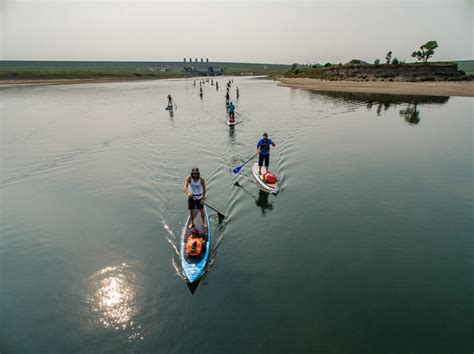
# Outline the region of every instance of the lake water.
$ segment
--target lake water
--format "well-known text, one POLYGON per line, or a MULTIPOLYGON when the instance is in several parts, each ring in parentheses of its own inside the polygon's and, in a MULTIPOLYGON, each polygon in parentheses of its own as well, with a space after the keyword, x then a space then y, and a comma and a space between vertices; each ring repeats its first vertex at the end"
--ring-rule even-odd
POLYGON ((233 130, 226 125, 224 78, 219 78, 220 91, 205 83, 202 101, 191 80, 173 80, 7 88, 0 90, 1 119, 0 352, 5 353, 128 352, 205 353, 472 353, 473 307, 473 98, 396 96, 337 93, 319 93, 275 86, 275 82, 237 77, 231 90, 239 123, 233 130), (198 288, 189 289, 180 272, 177 250, 187 211, 183 182, 193 166, 199 167, 208 184, 208 203, 227 215, 222 225, 212 216, 214 234, 212 260, 198 288), (255 153, 255 144, 265 130, 274 141, 270 168, 279 176, 282 189, 277 196, 259 191, 248 164, 237 177, 231 170, 255 153), (168 92, 172 94, 178 106, 172 118, 165 109, 168 92), (240 100, 235 100, 235 84, 241 89, 240 100))

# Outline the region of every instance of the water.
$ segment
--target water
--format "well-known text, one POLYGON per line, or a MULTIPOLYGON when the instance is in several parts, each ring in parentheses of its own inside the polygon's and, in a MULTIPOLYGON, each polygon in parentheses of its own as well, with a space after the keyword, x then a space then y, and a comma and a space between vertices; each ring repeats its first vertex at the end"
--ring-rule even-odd
POLYGON ((1 133, 0 342, 1 353, 127 352, 286 353, 471 353, 473 346, 473 223, 472 98, 424 97, 321 93, 278 87, 271 81, 234 78, 242 93, 236 104, 238 125, 231 131, 226 123, 223 77, 219 91, 206 83, 203 101, 190 80, 179 80, 10 88, 0 90, 1 133), (221 226, 214 217, 215 244, 210 267, 193 294, 180 274, 177 250, 187 211, 182 185, 192 166, 198 166, 208 182, 208 203, 227 215, 221 226), (276 197, 259 191, 247 165, 237 177, 230 171, 254 153, 256 141, 265 130, 276 143, 271 156, 271 169, 280 177, 282 190, 276 197), (172 118, 165 109, 167 93, 174 95, 178 108, 172 118))

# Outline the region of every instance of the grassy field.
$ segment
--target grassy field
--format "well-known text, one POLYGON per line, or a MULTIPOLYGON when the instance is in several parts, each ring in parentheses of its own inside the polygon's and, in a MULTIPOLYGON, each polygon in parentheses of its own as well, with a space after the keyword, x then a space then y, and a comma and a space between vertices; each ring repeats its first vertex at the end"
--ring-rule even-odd
POLYGON ((224 70, 224 75, 277 75, 282 74, 289 69, 289 65, 242 63, 227 63, 221 62, 203 63, 163 62, 77 62, 55 61, 0 61, 0 80, 14 80, 19 79, 23 80, 50 79, 138 79, 169 78, 190 77, 198 75, 196 72, 185 72, 182 67, 193 67, 199 70, 205 71, 209 65, 224 70))

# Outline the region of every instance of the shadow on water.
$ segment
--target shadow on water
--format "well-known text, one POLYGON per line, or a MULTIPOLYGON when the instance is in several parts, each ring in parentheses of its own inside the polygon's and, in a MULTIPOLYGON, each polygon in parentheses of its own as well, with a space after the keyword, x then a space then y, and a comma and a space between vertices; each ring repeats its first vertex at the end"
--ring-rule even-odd
POLYGON ((420 121, 420 112, 417 105, 431 104, 429 105, 442 105, 447 103, 450 97, 448 96, 435 96, 413 95, 378 94, 368 93, 344 92, 333 92, 326 91, 314 93, 339 101, 343 101, 353 103, 364 104, 370 112, 375 106, 377 116, 380 116, 382 111, 386 111, 391 107, 395 107, 406 104, 407 106, 399 111, 400 116, 410 125, 417 125, 420 121))
POLYGON ((264 217, 268 212, 273 210, 273 205, 269 200, 269 193, 259 189, 259 193, 258 197, 256 197, 249 191, 246 188, 239 184, 239 182, 235 182, 234 185, 242 189, 246 194, 250 196, 255 200, 255 204, 261 209, 261 213, 264 217))
POLYGON ((198 280, 193 283, 186 282, 188 283, 186 283, 192 295, 193 294, 194 294, 197 288, 198 287, 201 280, 201 279, 198 280))
POLYGON ((235 142, 235 127, 233 126, 229 126, 229 140, 231 144, 235 142))

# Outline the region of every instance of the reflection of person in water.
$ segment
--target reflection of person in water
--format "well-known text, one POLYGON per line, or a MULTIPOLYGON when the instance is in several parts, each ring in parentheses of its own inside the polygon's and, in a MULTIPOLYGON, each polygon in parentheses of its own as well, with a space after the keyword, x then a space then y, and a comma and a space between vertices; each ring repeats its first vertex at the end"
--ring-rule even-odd
POLYGON ((273 204, 269 202, 268 197, 269 199, 269 193, 261 190, 259 190, 259 195, 255 202, 258 207, 260 207, 262 212, 262 216, 264 216, 265 215, 267 211, 269 211, 273 210, 273 204))

